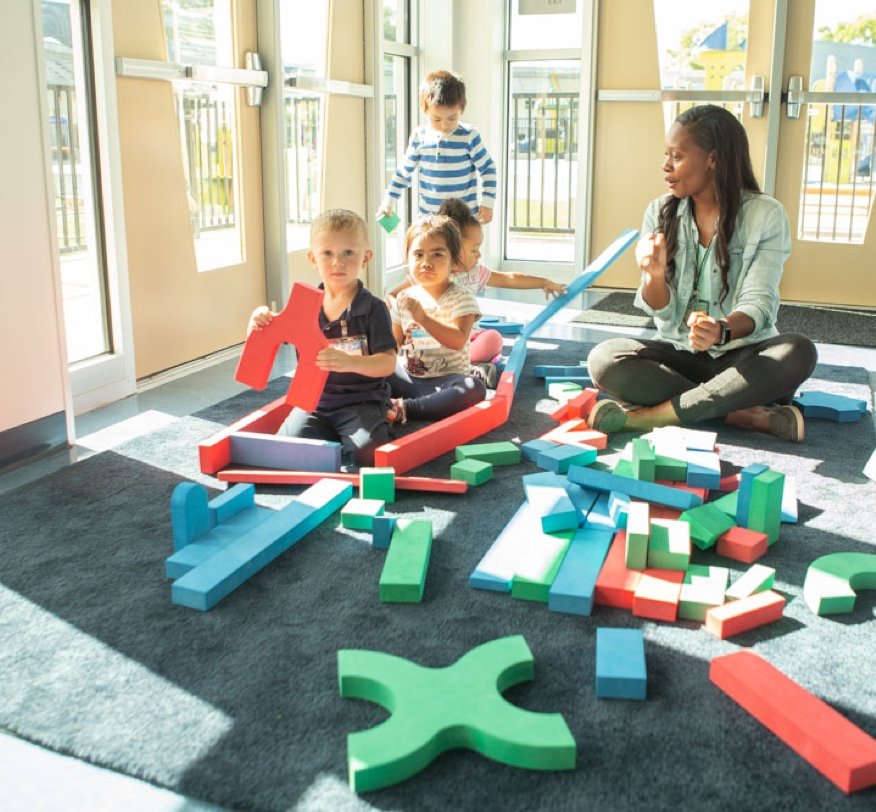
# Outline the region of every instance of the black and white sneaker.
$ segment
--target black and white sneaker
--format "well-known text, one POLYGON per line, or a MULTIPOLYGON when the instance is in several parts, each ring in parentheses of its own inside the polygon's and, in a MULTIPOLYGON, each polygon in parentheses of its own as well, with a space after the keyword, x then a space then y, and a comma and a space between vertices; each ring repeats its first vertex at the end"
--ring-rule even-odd
POLYGON ((491 363, 481 363, 471 365, 470 373, 473 377, 477 377, 484 381, 488 389, 495 389, 498 376, 497 367, 491 363))

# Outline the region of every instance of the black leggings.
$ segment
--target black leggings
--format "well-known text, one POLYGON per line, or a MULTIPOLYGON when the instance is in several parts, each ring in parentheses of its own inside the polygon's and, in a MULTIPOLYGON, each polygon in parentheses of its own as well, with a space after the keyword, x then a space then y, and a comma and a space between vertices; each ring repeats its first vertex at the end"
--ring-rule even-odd
POLYGON ((588 356, 589 375, 598 387, 623 402, 640 406, 653 406, 669 400, 680 420, 687 424, 723 417, 731 412, 753 406, 790 402, 800 384, 810 376, 817 361, 817 352, 812 341, 800 334, 783 334, 757 343, 730 350, 716 357, 706 352, 692 352, 677 349, 668 342, 631 338, 612 339, 599 343, 588 356))

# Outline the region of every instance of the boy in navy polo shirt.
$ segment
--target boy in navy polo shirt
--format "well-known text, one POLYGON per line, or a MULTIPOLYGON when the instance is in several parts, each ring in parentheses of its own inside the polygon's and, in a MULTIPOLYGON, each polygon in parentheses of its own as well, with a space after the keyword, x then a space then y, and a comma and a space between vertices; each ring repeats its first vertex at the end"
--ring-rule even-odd
MULTIPOLYGON (((278 432, 283 435, 340 442, 342 446, 342 470, 349 471, 373 464, 374 450, 391 439, 386 415, 390 406, 388 377, 395 369, 397 347, 388 310, 384 302, 366 289, 358 276, 372 258, 365 221, 353 212, 345 209, 331 209, 318 216, 312 224, 308 259, 322 280, 320 287, 326 292, 318 320, 330 344, 316 356, 316 366, 330 373, 315 412, 309 413, 297 408, 292 411, 278 432)), ((251 314, 247 332, 260 329, 276 316, 267 306, 261 306, 251 314)))

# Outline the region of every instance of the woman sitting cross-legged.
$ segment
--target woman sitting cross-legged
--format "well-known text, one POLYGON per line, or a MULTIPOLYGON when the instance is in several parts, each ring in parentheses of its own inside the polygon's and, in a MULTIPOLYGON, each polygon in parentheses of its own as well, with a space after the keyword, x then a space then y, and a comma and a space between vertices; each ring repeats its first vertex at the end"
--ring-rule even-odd
POLYGON ((753 172, 745 129, 731 113, 712 104, 693 107, 679 115, 667 133, 663 169, 670 193, 653 201, 647 208, 636 256, 642 274, 635 304, 655 319, 657 339, 618 338, 599 343, 590 353, 587 364, 594 383, 615 399, 599 400, 589 417, 591 427, 604 432, 645 431, 659 426, 689 424, 720 417, 733 426, 770 433, 786 441, 801 442, 805 434, 802 413, 790 403, 799 385, 811 375, 818 357, 813 342, 803 335, 778 333, 775 324, 779 303, 779 284, 790 249, 789 224, 781 203, 761 193, 753 172))

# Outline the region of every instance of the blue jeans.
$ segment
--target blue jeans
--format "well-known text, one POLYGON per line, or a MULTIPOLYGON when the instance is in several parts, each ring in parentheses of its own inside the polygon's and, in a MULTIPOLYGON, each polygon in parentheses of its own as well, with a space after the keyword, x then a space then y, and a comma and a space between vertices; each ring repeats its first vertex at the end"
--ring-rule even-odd
POLYGON ((682 423, 692 423, 723 417, 731 412, 758 405, 790 402, 800 384, 810 376, 817 361, 817 352, 811 340, 799 334, 785 334, 728 351, 714 358, 706 352, 691 352, 677 349, 668 342, 631 338, 612 339, 599 343, 589 354, 588 365, 591 378, 598 387, 620 401, 641 406, 653 406, 669 400, 682 423))

